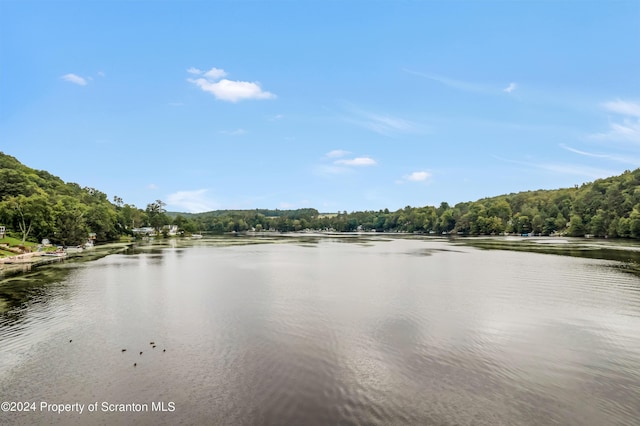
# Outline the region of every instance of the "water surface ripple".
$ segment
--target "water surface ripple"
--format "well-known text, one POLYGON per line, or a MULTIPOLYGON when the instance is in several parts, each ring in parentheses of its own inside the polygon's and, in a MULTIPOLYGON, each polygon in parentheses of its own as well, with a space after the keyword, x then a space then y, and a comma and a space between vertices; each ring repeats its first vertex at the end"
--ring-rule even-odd
POLYGON ((368 238, 355 241, 323 239, 277 244, 208 244, 205 240, 189 247, 142 250, 110 256, 72 268, 48 281, 24 283, 37 289, 26 302, 0 315, 0 394, 4 400, 88 404, 96 402, 148 404, 149 412, 42 413, 0 413, 1 424, 217 424, 221 425, 306 424, 381 425, 400 424, 469 425, 637 425, 640 410, 640 278, 617 270, 613 261, 455 246, 437 240, 368 238), (151 402, 175 402, 175 411, 151 411, 151 402))

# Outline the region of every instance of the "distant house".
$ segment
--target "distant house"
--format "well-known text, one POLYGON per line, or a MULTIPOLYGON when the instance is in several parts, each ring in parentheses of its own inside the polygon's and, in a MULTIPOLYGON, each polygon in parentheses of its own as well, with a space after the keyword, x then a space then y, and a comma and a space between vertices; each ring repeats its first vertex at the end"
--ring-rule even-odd
POLYGON ((174 236, 178 234, 178 226, 176 225, 166 225, 162 228, 165 230, 167 230, 167 235, 172 236, 174 236))
POLYGON ((132 232, 135 234, 148 235, 155 235, 155 229, 152 227, 142 227, 140 228, 136 228, 132 229, 132 232))
POLYGON ((6 231, 5 226, 0 226, 0 239, 4 238, 6 234, 6 231))

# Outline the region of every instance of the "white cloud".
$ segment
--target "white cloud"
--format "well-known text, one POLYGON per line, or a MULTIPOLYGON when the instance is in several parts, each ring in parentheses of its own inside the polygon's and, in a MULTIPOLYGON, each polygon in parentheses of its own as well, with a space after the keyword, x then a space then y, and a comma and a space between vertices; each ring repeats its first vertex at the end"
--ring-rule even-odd
POLYGON ((533 164, 537 167, 549 171, 557 173, 581 176, 587 177, 591 179, 596 179, 603 178, 615 175, 617 172, 612 170, 608 170, 586 166, 571 164, 551 163, 543 164, 533 164))
POLYGON ((343 174, 352 173, 353 169, 346 167, 337 166, 333 165, 317 165, 313 170, 315 174, 322 176, 342 175, 343 174))
POLYGON ((204 76, 209 79, 213 80, 217 80, 227 76, 227 74, 223 69, 219 69, 214 67, 208 71, 204 73, 204 76))
MULTIPOLYGON (((465 81, 430 73, 426 73, 405 69, 402 71, 415 75, 440 83, 448 87, 462 91, 467 92, 485 94, 495 94, 499 93, 498 87, 486 84, 481 84, 465 81)), ((517 89, 517 85, 515 82, 511 82, 506 88, 502 89, 502 92, 511 93, 517 89)))
POLYGON ((426 171, 417 171, 403 176, 402 179, 394 181, 398 184, 403 184, 409 182, 427 182, 432 175, 432 174, 426 171))
POLYGON ((512 82, 504 89, 503 90, 504 92, 509 93, 513 92, 517 87, 516 83, 512 82))
POLYGON ((536 168, 560 174, 575 175, 589 178, 593 180, 596 179, 612 176, 619 172, 619 171, 603 169, 575 164, 557 163, 536 163, 531 161, 527 162, 518 160, 512 160, 493 155, 492 157, 502 161, 518 165, 524 168, 536 168))
POLYGON ((628 102, 619 99, 615 101, 606 102, 602 105, 608 110, 622 115, 640 117, 640 103, 628 102))
POLYGON ((155 190, 158 189, 158 186, 155 184, 152 183, 147 186, 147 189, 151 190, 155 190))
POLYGON ((592 134, 591 137, 595 139, 614 140, 630 141, 631 142, 640 143, 640 120, 624 119, 622 123, 617 123, 611 122, 609 125, 609 131, 601 133, 592 134))
POLYGON ((640 143, 640 104, 633 102, 623 101, 619 100, 607 102, 603 104, 604 108, 611 112, 624 116, 621 122, 609 122, 609 130, 606 132, 592 134, 591 137, 597 139, 624 141, 636 143, 640 143))
POLYGON ((314 173, 318 175, 325 176, 340 175, 354 173, 356 168, 361 167, 373 166, 377 165, 377 161, 370 157, 366 156, 350 158, 341 158, 351 153, 348 151, 338 149, 330 151, 322 157, 324 161, 333 161, 329 164, 322 164, 314 167, 314 173))
POLYGON ((224 130, 219 132, 222 134, 234 136, 238 136, 246 134, 247 132, 246 130, 239 128, 238 129, 232 130, 224 130))
POLYGON ((167 196, 167 204, 176 208, 185 210, 192 213, 204 212, 214 210, 217 208, 217 204, 212 200, 211 200, 206 197, 207 189, 197 189, 199 190, 183 191, 178 191, 167 196))
POLYGON ((403 119, 386 115, 373 113, 354 108, 349 108, 356 116, 356 118, 346 118, 346 121, 350 122, 380 134, 387 136, 392 136, 397 133, 410 133, 418 130, 418 126, 413 122, 403 119))
POLYGON ((452 88, 464 91, 471 92, 476 92, 485 93, 493 91, 486 86, 446 77, 434 74, 420 72, 404 69, 405 72, 429 79, 440 83, 452 88))
POLYGON ((269 92, 263 91, 258 83, 253 82, 233 81, 225 79, 214 83, 202 78, 194 80, 192 79, 187 80, 195 84, 203 90, 212 94, 218 99, 231 102, 237 102, 244 99, 272 99, 276 96, 269 92))
POLYGON ((70 82, 78 85, 85 86, 87 83, 86 79, 75 74, 71 73, 64 75, 60 78, 68 82, 70 82))
POLYGON ((268 118, 269 121, 278 121, 283 119, 284 117, 284 115, 282 114, 278 114, 274 116, 268 118))
POLYGON ((326 154, 325 155, 326 158, 339 158, 344 156, 350 153, 351 152, 343 150, 337 149, 339 150, 333 150, 329 152, 326 154))
POLYGON ((627 156, 618 155, 610 154, 600 154, 583 151, 570 147, 564 144, 560 144, 560 147, 568 151, 584 156, 595 158, 600 158, 614 161, 627 164, 640 165, 640 159, 627 156))
POLYGON ((422 182, 427 180, 432 175, 428 172, 424 171, 416 171, 418 172, 413 172, 405 177, 406 180, 414 182, 422 182))
POLYGON ((357 157, 352 159, 346 159, 336 160, 333 164, 348 166, 372 166, 378 164, 375 160, 369 157, 357 157))
POLYGON ((216 98, 224 101, 235 102, 246 99, 272 99, 276 97, 274 94, 263 90, 258 82, 237 81, 226 79, 220 79, 228 74, 225 71, 214 67, 203 74, 201 70, 194 68, 190 68, 186 71, 192 74, 203 75, 203 77, 195 79, 188 78, 187 81, 194 84, 204 91, 213 94, 216 98))

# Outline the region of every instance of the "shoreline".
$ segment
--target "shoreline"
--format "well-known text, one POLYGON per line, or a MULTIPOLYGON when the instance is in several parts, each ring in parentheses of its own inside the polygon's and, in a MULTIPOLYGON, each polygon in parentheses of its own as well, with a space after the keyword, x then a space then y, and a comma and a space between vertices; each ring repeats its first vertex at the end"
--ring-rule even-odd
POLYGON ((46 252, 33 252, 0 258, 0 280, 2 280, 21 273, 29 272, 38 267, 55 263, 72 260, 75 261, 88 261, 95 260, 102 257, 125 250, 130 247, 133 243, 119 243, 107 243, 103 245, 98 245, 81 251, 69 253, 67 252, 61 256, 45 256, 46 252))

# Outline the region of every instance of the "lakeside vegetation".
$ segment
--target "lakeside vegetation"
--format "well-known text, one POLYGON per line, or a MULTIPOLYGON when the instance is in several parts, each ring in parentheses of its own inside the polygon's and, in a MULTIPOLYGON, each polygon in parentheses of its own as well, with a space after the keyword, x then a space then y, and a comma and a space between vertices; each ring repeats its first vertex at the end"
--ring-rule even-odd
POLYGON ((85 243, 89 235, 98 243, 117 241, 124 237, 135 237, 140 227, 148 227, 158 234, 168 234, 167 225, 175 225, 179 233, 208 233, 219 234, 227 232, 264 231, 288 232, 308 230, 345 232, 362 231, 473 235, 525 234, 609 237, 640 239, 640 169, 570 188, 521 192, 450 205, 443 201, 439 206, 407 207, 395 211, 383 210, 322 214, 312 208, 292 210, 222 210, 196 214, 167 212, 161 199, 150 203, 143 209, 126 203, 117 195, 110 200, 106 194, 97 189, 66 182, 48 172, 29 168, 13 157, 0 153, 0 226, 5 226, 8 236, 20 240, 20 246, 26 251, 30 250, 29 242, 38 242, 45 238, 56 244, 67 246, 85 243))

